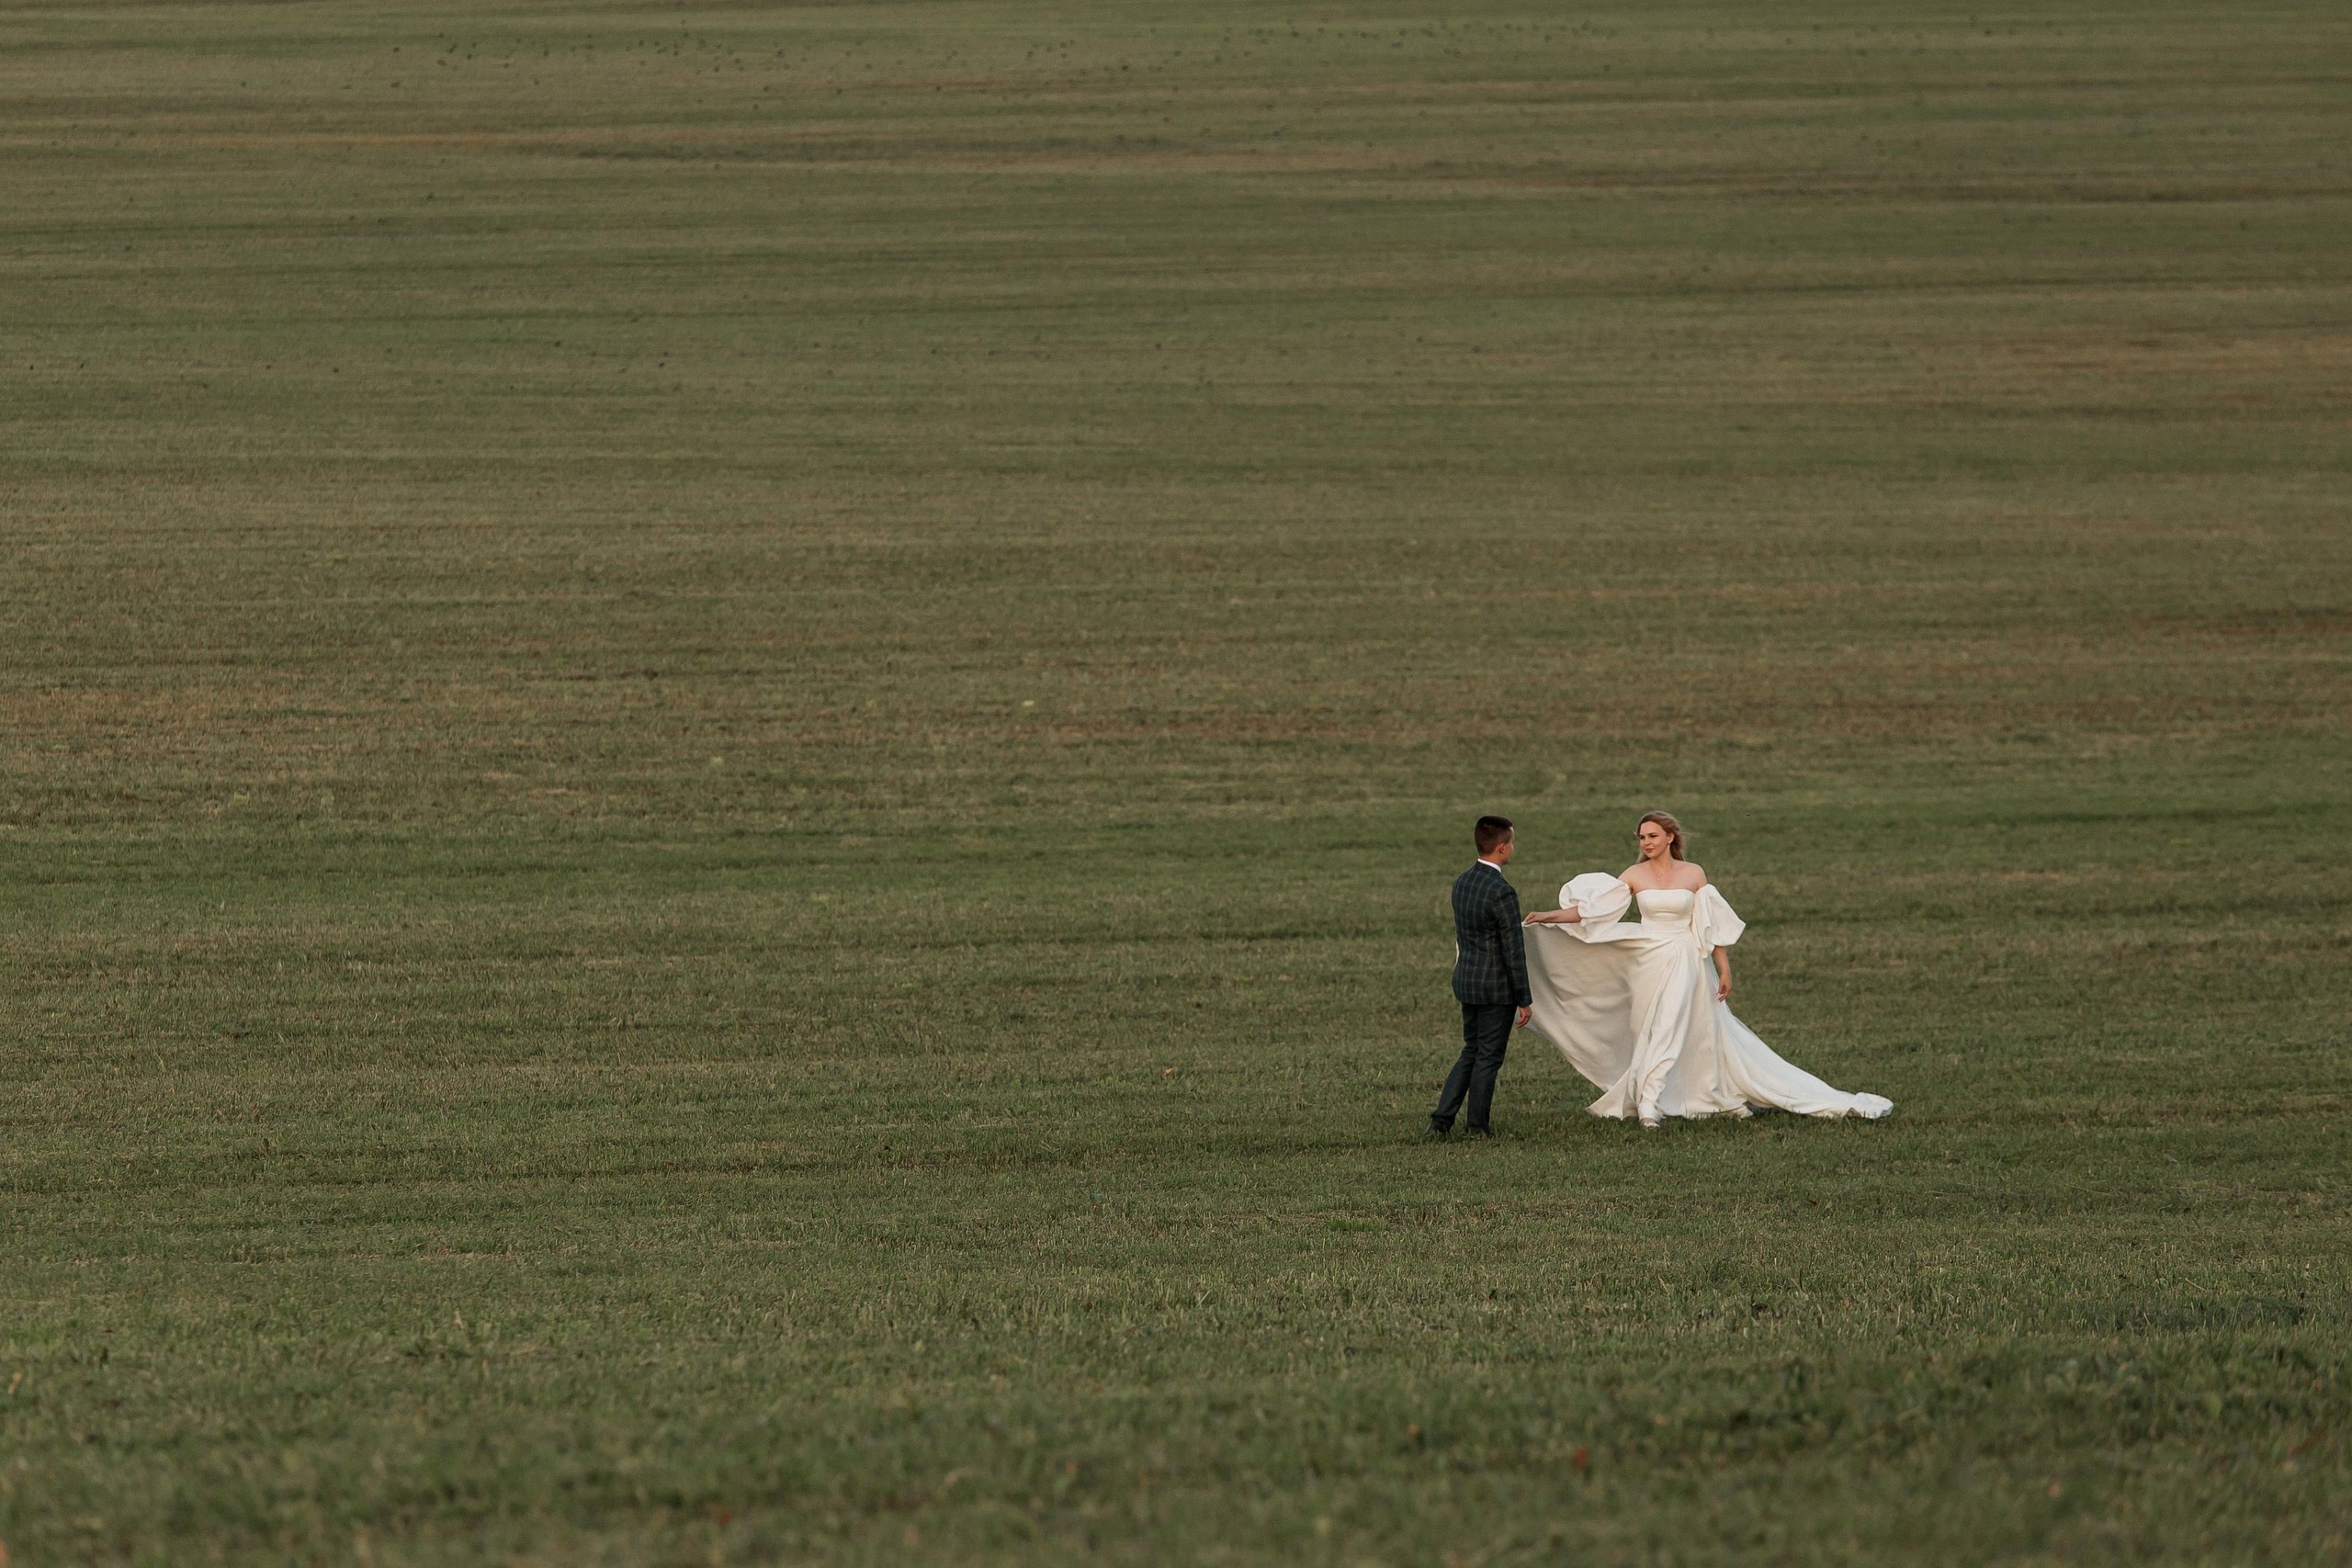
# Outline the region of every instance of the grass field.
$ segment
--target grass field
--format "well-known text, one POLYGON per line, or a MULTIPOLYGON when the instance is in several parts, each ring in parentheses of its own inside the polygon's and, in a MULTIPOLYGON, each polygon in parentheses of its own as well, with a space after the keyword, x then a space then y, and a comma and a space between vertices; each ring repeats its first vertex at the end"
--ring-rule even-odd
POLYGON ((1506 5, 9 4, 0 9, 0 1528, 8 1565, 139 1562, 2301 1563, 2346 1558, 2352 1512, 2349 414, 2352 400, 2352 17, 2331 5, 1506 5), (1625 861, 1633 815, 1668 805, 1744 917, 1739 1010, 1802 1066, 1897 1101, 1887 1123, 1599 1124, 1558 1057, 1521 1037, 1488 1146, 1413 1139, 1456 1041, 1442 896, 1479 810, 1519 818, 1522 895, 1625 861))

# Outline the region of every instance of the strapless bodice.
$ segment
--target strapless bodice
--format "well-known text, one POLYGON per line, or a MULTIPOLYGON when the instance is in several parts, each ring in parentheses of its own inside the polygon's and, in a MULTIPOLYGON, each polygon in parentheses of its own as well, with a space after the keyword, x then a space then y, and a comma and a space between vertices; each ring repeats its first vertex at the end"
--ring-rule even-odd
POLYGON ((1635 895, 1643 927, 1654 929, 1687 929, 1690 924, 1697 896, 1691 891, 1680 889, 1642 890, 1635 895))
POLYGON ((1641 942, 1687 933, 1702 946, 1730 946, 1737 942, 1745 926, 1712 885, 1697 890, 1671 888, 1634 891, 1619 876, 1589 872, 1573 878, 1561 891, 1561 908, 1575 910, 1581 919, 1574 925, 1548 929, 1569 932, 1569 939, 1587 942, 1641 942), (1627 918, 1636 900, 1640 910, 1638 922, 1627 918))

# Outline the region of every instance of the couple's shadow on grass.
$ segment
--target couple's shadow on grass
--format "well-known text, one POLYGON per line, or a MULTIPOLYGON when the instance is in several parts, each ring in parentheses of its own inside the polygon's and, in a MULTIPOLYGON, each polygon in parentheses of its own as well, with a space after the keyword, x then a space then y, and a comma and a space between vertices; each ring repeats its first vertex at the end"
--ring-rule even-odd
POLYGON ((1430 1137, 1425 1129, 1411 1132, 1410 1141, 1434 1146, 1532 1146, 1602 1148, 1623 1145, 1657 1145, 1702 1138, 1713 1141, 1766 1138, 1776 1143, 1806 1127, 1826 1134, 1849 1122, 1791 1112, 1774 1108, 1754 1108, 1746 1118, 1726 1114, 1695 1118, 1669 1118, 1658 1128, 1645 1128, 1636 1121, 1593 1116, 1577 1105, 1566 1109, 1523 1111, 1507 1117, 1498 1113, 1490 1134, 1472 1135, 1458 1130, 1444 1137, 1430 1137))

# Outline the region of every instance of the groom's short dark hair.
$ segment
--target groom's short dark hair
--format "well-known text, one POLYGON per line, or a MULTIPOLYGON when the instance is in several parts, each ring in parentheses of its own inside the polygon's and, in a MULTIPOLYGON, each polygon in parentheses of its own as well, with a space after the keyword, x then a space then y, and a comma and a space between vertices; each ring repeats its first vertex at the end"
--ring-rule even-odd
POLYGON ((1490 853, 1502 843, 1513 836, 1513 826, 1509 818, 1490 815, 1479 818, 1475 829, 1475 840, 1478 854, 1484 856, 1490 853))

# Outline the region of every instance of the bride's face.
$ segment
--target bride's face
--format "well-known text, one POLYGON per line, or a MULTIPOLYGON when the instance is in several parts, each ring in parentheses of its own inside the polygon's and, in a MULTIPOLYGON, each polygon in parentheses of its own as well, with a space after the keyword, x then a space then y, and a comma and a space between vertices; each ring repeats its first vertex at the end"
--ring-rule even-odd
POLYGON ((1641 858, 1645 861, 1654 861, 1666 857, 1670 846, 1671 837, 1661 825, 1655 822, 1644 822, 1638 829, 1638 840, 1641 858))

